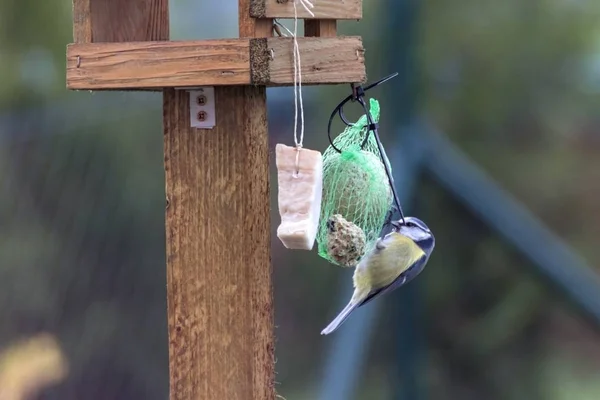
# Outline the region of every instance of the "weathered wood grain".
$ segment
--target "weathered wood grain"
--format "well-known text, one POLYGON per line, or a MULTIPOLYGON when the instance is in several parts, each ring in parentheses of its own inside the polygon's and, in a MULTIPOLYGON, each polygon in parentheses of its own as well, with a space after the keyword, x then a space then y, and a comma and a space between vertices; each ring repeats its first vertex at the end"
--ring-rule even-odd
MULTIPOLYGON (((201 41, 70 44, 67 49, 67 88, 72 89, 99 90, 173 87, 177 88, 210 85, 246 85, 255 84, 272 86, 293 85, 293 42, 291 38, 264 38, 265 46, 251 46, 252 39, 226 39, 201 41)), ((302 64, 302 78, 305 85, 362 82, 366 79, 364 52, 361 37, 304 38, 298 38, 302 64)))
MULTIPOLYGON (((129 41, 168 40, 169 36, 168 13, 168 0, 73 0, 73 34, 75 43, 125 42, 129 41)), ((156 88, 139 88, 138 90, 159 90, 156 88)), ((125 88, 115 88, 122 90, 132 90, 125 88)))
POLYGON ((250 84, 249 39, 223 39, 215 40, 180 42, 133 42, 114 44, 105 43, 97 44, 79 44, 69 45, 67 49, 67 87, 71 89, 94 89, 178 87, 210 85, 231 85, 250 84))
MULTIPOLYGON (((313 2, 314 8, 311 10, 315 16, 311 16, 302 6, 297 5, 297 14, 299 19, 336 19, 341 20, 362 19, 362 0, 318 0, 313 2)), ((257 18, 294 18, 294 11, 293 0, 251 0, 250 5, 250 15, 257 18)))
POLYGON ((332 19, 323 19, 321 20, 318 19, 314 20, 304 20, 304 33, 306 37, 335 37, 337 34, 337 21, 332 19))
MULTIPOLYGON (((170 89, 164 90, 164 131, 166 186, 168 205, 166 210, 171 391, 171 400, 211 400, 215 399, 274 400, 274 361, 273 296, 271 278, 268 152, 268 133, 266 111, 266 91, 264 86, 229 86, 215 88, 216 106, 216 126, 211 130, 192 129, 189 125, 188 96, 185 91, 170 89)), ((245 37, 268 36, 271 26, 263 21, 255 21, 247 16, 248 1, 240 0, 240 35, 245 37)))
POLYGON ((166 186, 168 205, 166 212, 171 389, 171 400, 248 399, 273 399, 273 314, 271 292, 270 235, 268 154, 266 110, 249 104, 255 102, 260 103, 265 99, 261 89, 248 86, 234 86, 216 89, 216 126, 211 130, 198 130, 189 127, 188 96, 185 91, 166 90, 164 94, 164 131, 166 186))
POLYGON ((74 41, 78 43, 141 41, 149 40, 153 41, 168 40, 169 35, 168 16, 168 0, 73 0, 74 41))
POLYGON ((88 43, 92 42, 92 22, 90 10, 92 0, 73 0, 73 37, 75 43, 88 43))
MULTIPOLYGON (((362 83, 366 81, 364 50, 361 37, 343 37, 327 38, 306 37, 297 39, 301 57, 302 85, 316 84, 354 83, 362 83)), ((268 38, 268 48, 273 51, 273 59, 269 64, 269 85, 292 85, 294 80, 293 60, 292 56, 293 44, 293 38, 268 38)))

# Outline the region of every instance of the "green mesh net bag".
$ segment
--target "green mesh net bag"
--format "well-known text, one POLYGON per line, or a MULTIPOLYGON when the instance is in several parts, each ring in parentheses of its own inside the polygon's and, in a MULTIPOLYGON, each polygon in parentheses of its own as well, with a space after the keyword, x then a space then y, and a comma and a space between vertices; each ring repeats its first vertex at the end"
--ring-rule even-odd
MULTIPOLYGON (((364 114, 357 122, 343 131, 332 143, 343 152, 338 152, 330 145, 323 154, 323 192, 321 214, 317 236, 318 249, 319 255, 334 264, 345 267, 355 267, 363 255, 372 249, 378 238, 392 203, 393 197, 387 176, 380 155, 374 135, 370 132, 368 141, 361 150, 361 146, 367 133, 367 118, 364 114)), ((380 110, 378 101, 370 98, 370 112, 375 124, 379 121, 380 110)))

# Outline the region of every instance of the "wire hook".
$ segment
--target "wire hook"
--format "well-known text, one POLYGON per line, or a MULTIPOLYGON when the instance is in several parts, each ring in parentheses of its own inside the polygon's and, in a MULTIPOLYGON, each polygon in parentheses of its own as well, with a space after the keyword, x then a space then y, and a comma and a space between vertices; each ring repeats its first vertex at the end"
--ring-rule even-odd
MULTIPOLYGON (((352 126, 354 123, 349 122, 344 113, 343 108, 349 101, 355 102, 364 97, 366 91, 380 85, 397 76, 399 72, 396 72, 364 87, 364 88, 360 85, 351 84, 352 93, 340 102, 335 108, 331 114, 328 123, 327 133, 330 144, 339 154, 342 151, 336 147, 331 136, 331 126, 336 113, 338 114, 343 123, 347 126, 352 126)), ((369 133, 376 127, 374 123, 369 122, 367 133, 365 139, 361 145, 361 150, 365 146, 368 140, 369 133)))

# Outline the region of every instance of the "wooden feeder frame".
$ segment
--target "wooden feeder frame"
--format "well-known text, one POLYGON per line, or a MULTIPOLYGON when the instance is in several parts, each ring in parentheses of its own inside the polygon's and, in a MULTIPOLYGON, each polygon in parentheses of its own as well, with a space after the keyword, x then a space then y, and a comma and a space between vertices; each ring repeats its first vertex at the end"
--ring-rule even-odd
MULTIPOLYGON (((191 41, 169 41, 168 0, 73 0, 74 43, 67 46, 67 88, 77 90, 160 90, 163 94, 164 158, 166 182, 166 237, 170 394, 171 400, 275 399, 273 300, 271 256, 268 131, 266 101, 266 86, 293 86, 292 38, 273 36, 273 19, 294 18, 292 0, 239 0, 239 38, 191 41)), ((362 0, 314 0, 313 18, 298 5, 298 17, 304 20, 305 37, 298 37, 304 85, 354 83, 364 83, 366 79, 363 44, 360 36, 336 37, 336 21, 362 19, 362 0)))

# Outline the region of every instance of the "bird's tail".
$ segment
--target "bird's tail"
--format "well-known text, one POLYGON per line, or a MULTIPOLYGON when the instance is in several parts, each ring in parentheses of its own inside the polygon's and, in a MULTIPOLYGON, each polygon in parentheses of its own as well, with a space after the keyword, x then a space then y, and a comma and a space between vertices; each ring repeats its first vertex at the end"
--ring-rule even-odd
POLYGON ((326 335, 331 333, 337 329, 348 317, 352 311, 358 307, 360 303, 350 301, 348 304, 325 329, 322 330, 321 334, 326 335))

